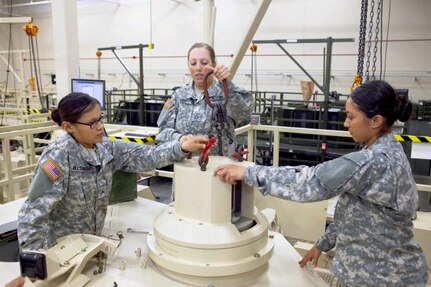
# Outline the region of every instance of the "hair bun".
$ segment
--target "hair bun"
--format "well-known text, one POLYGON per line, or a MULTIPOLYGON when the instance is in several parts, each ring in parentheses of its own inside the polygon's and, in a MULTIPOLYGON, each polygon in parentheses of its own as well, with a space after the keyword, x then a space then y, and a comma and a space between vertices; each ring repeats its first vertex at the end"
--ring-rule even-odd
POLYGON ((403 94, 398 94, 400 95, 397 95, 395 110, 395 114, 398 120, 402 122, 408 121, 409 120, 412 113, 413 108, 412 104, 408 98, 407 95, 403 94))
POLYGON ((60 127, 61 125, 61 119, 60 114, 58 109, 57 108, 52 111, 51 116, 52 120, 58 124, 60 127))

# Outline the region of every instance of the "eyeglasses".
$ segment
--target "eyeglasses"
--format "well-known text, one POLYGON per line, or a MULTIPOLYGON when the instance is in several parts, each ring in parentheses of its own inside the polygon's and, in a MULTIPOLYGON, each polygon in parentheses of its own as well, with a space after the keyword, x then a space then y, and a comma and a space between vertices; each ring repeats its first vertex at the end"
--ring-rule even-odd
POLYGON ((106 121, 106 115, 101 115, 99 119, 97 120, 95 120, 89 123, 88 123, 79 122, 77 121, 71 123, 76 123, 89 126, 91 130, 92 129, 95 129, 100 122, 103 123, 106 121))

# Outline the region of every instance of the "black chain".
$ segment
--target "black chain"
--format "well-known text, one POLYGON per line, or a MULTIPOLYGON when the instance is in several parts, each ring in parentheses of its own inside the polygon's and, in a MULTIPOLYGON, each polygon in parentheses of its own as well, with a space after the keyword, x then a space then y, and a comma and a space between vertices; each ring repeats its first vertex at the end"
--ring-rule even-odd
POLYGON ((365 73, 366 77, 366 81, 367 83, 370 79, 369 72, 370 63, 371 49, 372 40, 373 28, 374 8, 375 4, 375 0, 371 0, 370 19, 369 23, 368 42, 367 54, 366 71, 365 73))
POLYGON ((226 108, 224 104, 220 102, 221 103, 213 103, 212 123, 210 132, 214 127, 216 129, 217 133, 217 141, 218 153, 221 157, 223 154, 223 150, 222 133, 225 127, 225 123, 226 123, 227 129, 226 133, 229 140, 229 144, 233 144, 233 137, 231 133, 230 124, 227 118, 227 112, 226 108))
POLYGON ((363 66, 365 51, 365 44, 366 30, 367 16, 368 0, 362 0, 361 7, 361 14, 360 27, 359 38, 358 57, 357 70, 357 74, 362 75, 363 73, 363 66))
POLYGON ((226 109, 223 105, 222 103, 213 103, 212 124, 212 126, 216 128, 217 134, 217 139, 218 153, 221 157, 223 155, 222 146, 222 132, 224 128, 224 124, 226 116, 226 109))
POLYGON ((380 24, 381 4, 381 0, 378 0, 377 10, 376 21, 375 35, 374 44, 374 48, 372 72, 372 78, 374 81, 375 77, 376 65, 378 49, 379 37, 380 28, 380 24))

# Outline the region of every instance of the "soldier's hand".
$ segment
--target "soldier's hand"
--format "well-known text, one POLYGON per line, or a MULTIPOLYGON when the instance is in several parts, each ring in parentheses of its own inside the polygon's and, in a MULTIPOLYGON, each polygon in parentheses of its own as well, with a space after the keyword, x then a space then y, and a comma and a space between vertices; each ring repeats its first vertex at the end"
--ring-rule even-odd
POLYGON ((182 150, 186 152, 191 152, 198 151, 204 148, 206 144, 208 141, 208 137, 206 136, 199 136, 187 135, 185 139, 184 140, 180 139, 181 145, 182 150))
POLYGON ((313 246, 304 256, 298 263, 302 269, 307 263, 308 262, 312 262, 313 267, 316 267, 318 263, 318 260, 322 252, 317 247, 313 246))
POLYGON ((5 287, 23 287, 25 283, 25 278, 21 276, 18 277, 11 281, 6 284, 5 287))
POLYGON ((185 135, 182 135, 180 138, 180 142, 182 142, 192 139, 194 136, 195 135, 189 134, 185 135))
POLYGON ((213 76, 219 80, 220 81, 222 81, 226 79, 229 79, 231 74, 230 73, 229 68, 223 65, 218 65, 214 68, 213 68, 209 66, 205 67, 209 70, 212 69, 213 71, 213 76))
POLYGON ((233 164, 228 164, 230 165, 222 165, 215 168, 214 171, 213 175, 215 176, 219 176, 220 180, 234 185, 237 180, 243 180, 244 176, 245 168, 242 166, 237 165, 233 164))

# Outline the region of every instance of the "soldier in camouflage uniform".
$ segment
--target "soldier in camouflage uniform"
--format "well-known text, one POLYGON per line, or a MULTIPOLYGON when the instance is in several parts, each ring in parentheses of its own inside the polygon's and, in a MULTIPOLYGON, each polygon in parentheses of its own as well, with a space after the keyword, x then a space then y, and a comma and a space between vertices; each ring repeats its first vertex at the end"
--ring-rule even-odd
POLYGON ((18 237, 22 249, 36 250, 41 248, 46 249, 56 244, 56 239, 69 234, 84 233, 100 235, 105 220, 113 173, 118 170, 132 172, 147 171, 170 164, 183 159, 189 151, 195 151, 203 148, 207 139, 203 137, 190 138, 182 143, 178 141, 173 141, 157 146, 151 146, 121 141, 113 141, 103 136, 104 130, 103 122, 104 117, 100 110, 100 105, 96 100, 85 94, 79 93, 71 93, 60 101, 58 109, 53 111, 52 117, 67 133, 53 141, 44 151, 39 160, 34 177, 28 191, 28 197, 21 209, 18 216, 18 237))
POLYGON ((418 197, 415 183, 409 163, 400 143, 395 140, 391 128, 396 119, 404 122, 409 119, 413 106, 405 96, 397 96, 391 86, 382 81, 371 81, 355 89, 346 104, 347 117, 344 124, 351 134, 354 140, 365 145, 361 151, 350 153, 339 158, 311 167, 306 166, 266 167, 256 165, 244 168, 233 165, 221 166, 214 171, 223 181, 232 182, 243 179, 247 184, 258 187, 261 193, 300 202, 308 202, 324 200, 339 195, 333 222, 313 247, 299 263, 302 268, 309 260, 315 265, 321 252, 336 248, 336 254, 330 271, 346 286, 426 286, 428 269, 423 251, 413 238, 413 230, 412 218, 416 217, 418 197))
MULTIPOLYGON (((234 128, 243 123, 248 123, 253 107, 252 94, 243 89, 238 87, 229 80, 230 73, 226 66, 220 65, 216 65, 215 53, 212 47, 203 43, 196 43, 190 49, 188 53, 188 65, 193 81, 192 83, 176 90, 173 94, 171 98, 167 100, 161 113, 157 123, 160 129, 160 131, 156 138, 157 141, 164 142, 176 139, 186 139, 188 135, 205 135, 212 134, 217 137, 217 131, 213 125, 212 118, 213 109, 207 105, 204 99, 204 76, 208 71, 213 70, 213 74, 208 77, 208 91, 211 102, 223 102, 224 98, 222 81, 228 79, 229 100, 226 107, 227 111, 227 115, 226 122, 222 131, 222 139, 223 155, 228 155, 228 146, 231 152, 235 147, 234 134, 234 128), (212 79, 214 75, 219 81, 212 79)), ((212 148, 210 154, 218 154, 218 144, 216 143, 212 148)))

